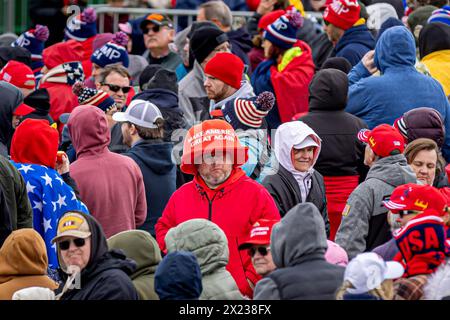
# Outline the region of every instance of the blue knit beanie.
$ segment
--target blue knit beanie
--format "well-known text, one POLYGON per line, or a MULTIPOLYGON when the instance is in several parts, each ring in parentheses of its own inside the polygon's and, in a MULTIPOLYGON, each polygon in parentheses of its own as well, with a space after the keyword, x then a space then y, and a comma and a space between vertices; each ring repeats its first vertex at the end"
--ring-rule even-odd
POLYGON ((106 67, 105 66, 117 63, 121 63, 126 69, 129 65, 129 58, 126 46, 128 42, 128 37, 125 33, 120 31, 115 34, 114 38, 99 49, 94 52, 91 57, 91 61, 96 64, 102 68, 106 67))
POLYGON ((89 7, 84 10, 81 14, 75 17, 67 23, 65 30, 65 40, 72 39, 79 41, 84 41, 91 37, 95 36, 97 33, 96 17, 96 13, 94 8, 89 7))
POLYGON ((298 28, 300 28, 303 24, 303 19, 301 15, 298 11, 291 11, 277 19, 275 22, 269 25, 264 33, 264 39, 268 40, 275 46, 283 49, 287 49, 292 48, 297 41, 298 40, 296 36, 298 28))
POLYGON ((450 6, 446 5, 439 9, 432 12, 432 15, 429 17, 428 22, 429 23, 439 22, 444 23, 448 25, 450 25, 450 6))
POLYGON ((35 28, 27 31, 21 34, 11 45, 13 47, 22 47, 30 51, 31 55, 33 61, 38 60, 42 60, 42 53, 44 49, 44 43, 48 40, 49 34, 49 30, 46 26, 37 24, 35 28))

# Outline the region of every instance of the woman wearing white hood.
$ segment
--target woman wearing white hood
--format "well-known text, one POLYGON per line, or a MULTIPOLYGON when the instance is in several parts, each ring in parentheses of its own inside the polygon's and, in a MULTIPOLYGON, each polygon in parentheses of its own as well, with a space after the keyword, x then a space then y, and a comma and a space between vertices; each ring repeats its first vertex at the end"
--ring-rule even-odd
POLYGON ((325 223, 327 237, 329 236, 330 226, 328 216, 325 192, 325 188, 322 175, 313 168, 317 160, 321 147, 321 140, 317 134, 307 125, 300 121, 294 121, 285 123, 279 126, 275 134, 274 153, 279 164, 279 168, 276 174, 269 175, 264 179, 262 183, 272 196, 279 210, 282 217, 293 207, 299 203, 309 202, 314 204, 320 211, 325 223))

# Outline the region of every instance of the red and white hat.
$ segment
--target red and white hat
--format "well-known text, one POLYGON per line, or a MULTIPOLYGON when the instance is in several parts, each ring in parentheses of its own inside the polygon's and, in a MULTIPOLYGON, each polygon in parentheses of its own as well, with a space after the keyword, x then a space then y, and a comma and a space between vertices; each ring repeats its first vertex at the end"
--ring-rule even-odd
POLYGON ((1 69, 0 74, 0 80, 8 82, 12 84, 18 88, 34 90, 36 85, 35 78, 34 74, 30 67, 29 67, 23 63, 17 61, 11 60, 1 69))
POLYGON ((435 188, 429 185, 421 185, 410 183, 408 184, 402 185, 395 188, 388 201, 383 201, 384 206, 389 209, 394 213, 396 213, 401 210, 423 211, 427 209, 433 209, 437 211, 440 216, 445 215, 447 204, 446 198, 435 188))
POLYGON ((332 3, 328 4, 324 12, 323 17, 325 21, 335 26, 344 30, 350 29, 360 18, 360 12, 361 8, 357 0, 334 0, 332 3))
POLYGON ((359 132, 357 136, 359 140, 369 145, 374 153, 378 156, 382 157, 386 157, 390 155, 394 150, 398 150, 401 153, 403 153, 405 146, 405 142, 403 137, 398 130, 391 126, 386 124, 382 124, 372 129, 374 130, 363 129, 359 132))
POLYGON ((269 245, 271 241, 270 236, 271 238, 271 232, 274 225, 280 221, 278 220, 261 219, 253 224, 249 237, 243 243, 239 245, 239 250, 247 249, 255 245, 269 245))

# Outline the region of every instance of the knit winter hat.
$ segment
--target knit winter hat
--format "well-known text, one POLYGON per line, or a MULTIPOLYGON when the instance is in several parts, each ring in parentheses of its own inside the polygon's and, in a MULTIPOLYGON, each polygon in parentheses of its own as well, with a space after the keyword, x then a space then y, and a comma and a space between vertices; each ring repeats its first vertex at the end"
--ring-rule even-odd
POLYGON ((238 89, 241 87, 241 83, 244 70, 244 65, 241 59, 237 56, 231 53, 225 52, 220 52, 215 55, 205 66, 204 73, 212 76, 231 86, 236 89, 238 89))
POLYGON ((115 106, 115 102, 113 98, 111 98, 109 94, 101 90, 98 90, 85 87, 82 82, 76 82, 72 88, 73 93, 78 97, 78 101, 80 105, 91 105, 95 106, 99 108, 105 112, 111 108, 115 106))
POLYGON ((350 29, 360 18, 360 14, 361 8, 359 4, 356 0, 334 0, 331 4, 327 5, 323 15, 323 19, 327 22, 335 26, 344 30, 350 29))
POLYGON ((202 63, 209 54, 214 51, 215 48, 228 40, 227 34, 220 30, 217 26, 213 26, 208 24, 209 25, 199 25, 190 37, 190 47, 198 63, 202 63))
POLYGON ((446 239, 446 234, 443 221, 433 209, 426 209, 423 213, 419 214, 408 222, 405 226, 393 232, 393 234, 403 260, 405 266, 405 276, 411 276, 421 274, 430 274, 434 272, 438 266, 445 261, 445 256, 448 246, 446 239))
POLYGON ((142 90, 155 89, 165 89, 170 91, 178 95, 178 89, 177 78, 176 73, 170 70, 163 68, 159 68, 154 74, 148 81, 148 82, 142 85, 142 90))
POLYGON ((428 22, 429 23, 439 22, 444 23, 448 25, 450 25, 450 6, 446 5, 439 9, 432 12, 432 15, 429 17, 428 22))
POLYGON ((48 120, 34 119, 25 119, 16 129, 11 142, 11 159, 16 162, 21 163, 35 164, 44 165, 51 168, 55 168, 59 139, 59 134, 57 130, 50 126, 48 120))
POLYGON ((124 67, 128 68, 129 64, 129 60, 128 53, 126 48, 128 41, 128 36, 124 32, 118 31, 112 40, 93 53, 91 57, 91 61, 96 64, 102 68, 106 67, 105 66, 117 63, 121 63, 124 67))
POLYGON ((12 47, 22 47, 28 50, 31 54, 32 60, 42 60, 42 53, 44 49, 44 43, 48 40, 49 36, 49 30, 47 26, 37 24, 35 29, 31 29, 21 34, 18 39, 11 44, 12 47))
POLYGON ((237 98, 227 102, 221 109, 223 115, 226 121, 235 129, 245 129, 260 128, 262 124, 263 119, 269 112, 272 108, 275 102, 275 97, 271 92, 265 91, 260 94, 256 97, 248 98, 237 98))
POLYGON ((184 140, 183 151, 181 162, 181 170, 185 173, 194 175, 197 174, 197 170, 196 165, 203 163, 203 154, 212 155, 213 151, 215 154, 220 153, 224 154, 228 152, 232 153, 234 157, 233 165, 238 166, 243 165, 248 159, 248 147, 242 146, 232 126, 227 121, 216 119, 211 120, 207 120, 190 128, 184 140))
POLYGON ((284 15, 277 19, 276 21, 269 25, 263 35, 264 39, 268 40, 274 45, 280 48, 287 49, 291 48, 298 40, 296 36, 298 30, 303 24, 303 18, 299 12, 295 11, 289 11, 284 15))
POLYGON ((94 8, 88 7, 79 15, 69 20, 66 26, 65 31, 65 39, 67 40, 68 38, 73 39, 77 41, 84 41, 93 36, 97 34, 96 16, 96 12, 94 8))
POLYGON ((24 64, 13 60, 10 60, 0 71, 0 80, 8 82, 14 85, 19 88, 34 90, 36 85, 35 81, 35 77, 31 68, 24 64))

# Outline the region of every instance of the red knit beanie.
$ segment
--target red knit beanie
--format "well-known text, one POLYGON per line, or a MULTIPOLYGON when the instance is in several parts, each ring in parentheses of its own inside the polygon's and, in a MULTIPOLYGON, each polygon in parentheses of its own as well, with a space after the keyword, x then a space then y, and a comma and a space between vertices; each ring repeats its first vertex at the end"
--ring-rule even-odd
POLYGON ((205 74, 208 74, 220 80, 238 90, 241 86, 241 83, 244 70, 244 65, 240 58, 231 53, 223 52, 221 53, 217 53, 206 65, 204 71, 205 74))
POLYGON ((56 163, 56 157, 59 141, 59 135, 57 130, 50 126, 49 122, 47 120, 37 119, 25 119, 16 129, 11 142, 11 159, 18 163, 36 164, 54 168, 56 163))
POLYGON ((324 20, 329 23, 335 26, 344 30, 350 29, 360 18, 360 12, 361 8, 356 0, 334 0, 331 4, 327 5, 323 15, 324 20))
POLYGON ((223 120, 215 119, 211 120, 207 120, 190 128, 184 140, 183 153, 181 161, 181 170, 185 173, 195 175, 197 172, 196 164, 201 164, 203 160, 202 157, 205 154, 216 152, 232 153, 234 157, 234 166, 239 166, 244 164, 248 159, 248 148, 242 145, 237 137, 233 128, 229 123, 223 120))

